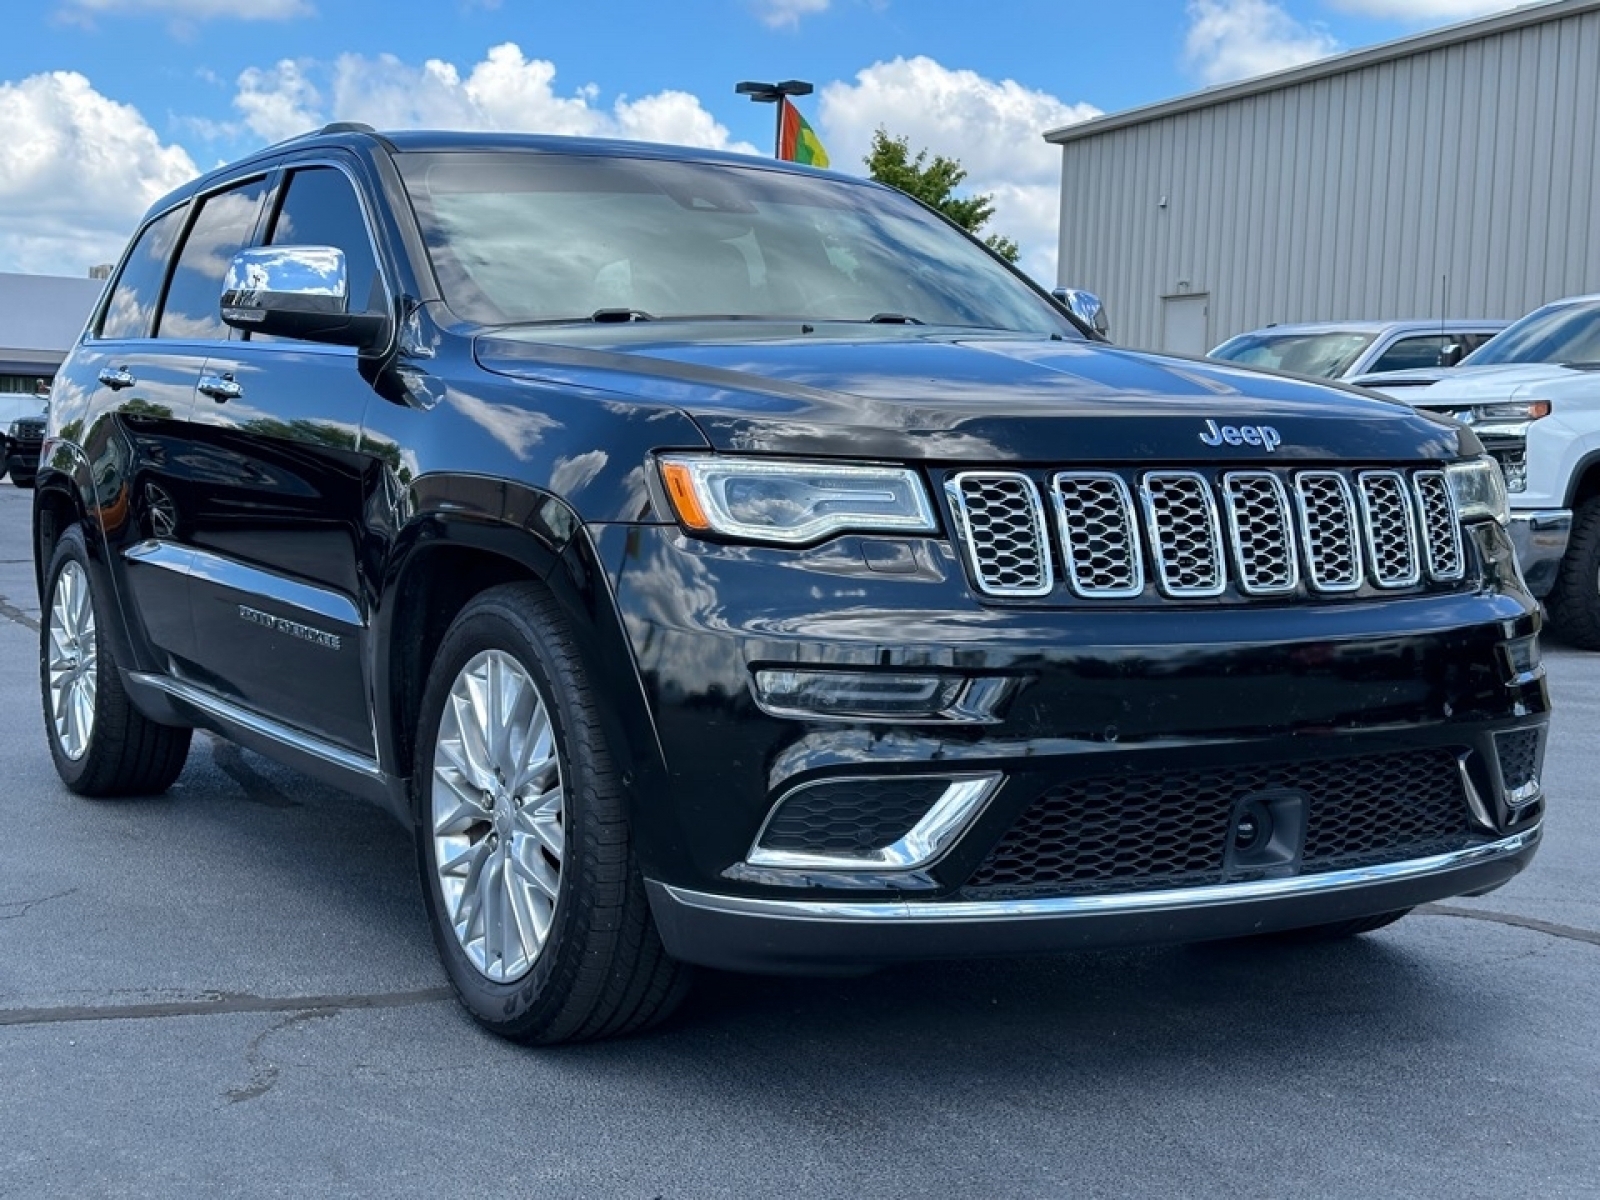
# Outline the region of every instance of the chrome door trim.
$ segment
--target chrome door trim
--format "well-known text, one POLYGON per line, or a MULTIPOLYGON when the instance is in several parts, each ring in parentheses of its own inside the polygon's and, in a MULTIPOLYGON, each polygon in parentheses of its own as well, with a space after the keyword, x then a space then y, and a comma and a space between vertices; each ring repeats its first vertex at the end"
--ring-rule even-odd
POLYGON ((137 685, 157 690, 218 720, 238 727, 375 783, 385 783, 385 778, 376 760, 348 750, 249 710, 187 683, 159 674, 134 672, 128 676, 137 685))
POLYGON ((127 559, 186 573, 194 578, 225 587, 257 600, 275 602, 300 611, 358 629, 366 629, 367 621, 354 602, 344 594, 245 566, 223 555, 193 547, 178 547, 171 543, 150 540, 131 547, 124 553, 127 559))

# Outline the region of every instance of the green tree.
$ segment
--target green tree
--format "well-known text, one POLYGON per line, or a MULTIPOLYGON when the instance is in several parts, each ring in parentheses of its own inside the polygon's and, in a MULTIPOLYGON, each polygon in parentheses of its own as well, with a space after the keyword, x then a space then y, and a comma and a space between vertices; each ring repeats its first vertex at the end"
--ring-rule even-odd
MULTIPOLYGON (((939 155, 929 156, 929 150, 921 149, 913 156, 907 137, 892 137, 881 127, 874 132, 871 148, 864 161, 872 180, 897 188, 940 212, 976 236, 994 213, 992 195, 957 196, 956 191, 967 178, 967 171, 958 160, 939 155)), ((984 243, 1009 262, 1016 262, 1020 252, 1016 241, 999 234, 989 234, 984 243)))

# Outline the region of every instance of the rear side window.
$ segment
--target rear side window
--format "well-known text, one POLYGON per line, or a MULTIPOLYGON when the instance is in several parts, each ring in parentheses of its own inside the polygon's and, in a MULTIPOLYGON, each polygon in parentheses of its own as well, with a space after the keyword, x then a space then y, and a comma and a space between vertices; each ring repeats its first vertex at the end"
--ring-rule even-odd
POLYGON ((142 338, 149 337, 170 253, 187 211, 186 204, 168 212, 149 224, 139 236, 128 256, 113 289, 98 332, 99 337, 107 339, 142 338))
POLYGON ((252 241, 266 185, 262 178, 205 198, 182 248, 162 310, 158 330, 159 338, 227 339, 229 329, 220 318, 220 300, 224 277, 234 254, 252 241))
POLYGON ((347 176, 333 168, 315 167, 297 170, 290 176, 286 193, 269 240, 271 245, 330 246, 342 250, 346 257, 351 312, 381 311, 384 301, 370 236, 360 202, 347 176))
POLYGON ((1431 368, 1439 365, 1441 355, 1446 346, 1457 340, 1457 335, 1431 335, 1403 338, 1396 341, 1366 371, 1377 372, 1431 368))

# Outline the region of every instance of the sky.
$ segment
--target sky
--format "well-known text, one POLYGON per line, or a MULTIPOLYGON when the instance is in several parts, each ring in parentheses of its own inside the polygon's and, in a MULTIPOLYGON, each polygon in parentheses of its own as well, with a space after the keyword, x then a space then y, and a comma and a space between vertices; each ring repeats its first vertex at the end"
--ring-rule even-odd
POLYGON ((1506 0, 770 0, 21 0, 9 0, 0 93, 0 270, 82 276, 92 264, 114 260, 148 204, 200 172, 331 120, 362 120, 381 128, 471 128, 620 137, 767 154, 773 143, 773 109, 734 94, 739 80, 808 79, 817 90, 799 103, 838 170, 857 173, 875 128, 963 162, 969 190, 993 195, 996 212, 988 228, 1020 243, 1023 267, 1044 283, 1054 284, 1060 151, 1041 140, 1043 131, 1512 7, 1506 0))

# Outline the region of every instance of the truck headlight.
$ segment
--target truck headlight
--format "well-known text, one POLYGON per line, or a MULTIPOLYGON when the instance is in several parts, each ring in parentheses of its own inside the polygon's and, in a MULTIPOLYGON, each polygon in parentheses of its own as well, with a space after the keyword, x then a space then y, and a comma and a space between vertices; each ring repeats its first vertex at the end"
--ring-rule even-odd
POLYGON ((660 460, 663 482, 676 516, 688 529, 742 540, 794 545, 813 542, 845 531, 931 533, 938 528, 926 491, 916 471, 900 467, 789 462, 672 454, 660 460))
POLYGON ((1492 519, 1504 526, 1509 520, 1509 508, 1505 483, 1498 462, 1486 455, 1466 462, 1445 465, 1445 475, 1460 521, 1492 519))

